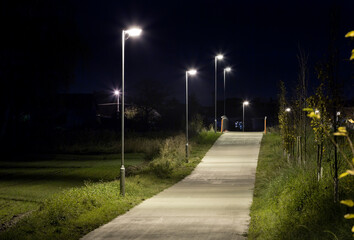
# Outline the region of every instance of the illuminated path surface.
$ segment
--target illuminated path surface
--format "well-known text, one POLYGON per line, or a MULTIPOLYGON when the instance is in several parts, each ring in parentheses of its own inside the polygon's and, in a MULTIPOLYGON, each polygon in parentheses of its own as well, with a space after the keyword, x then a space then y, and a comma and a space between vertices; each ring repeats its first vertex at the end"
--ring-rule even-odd
POLYGON ((213 240, 246 239, 243 234, 247 233, 249 221, 249 210, 252 200, 255 175, 262 133, 234 133, 223 134, 216 142, 193 172, 193 173, 180 182, 138 205, 125 214, 120 216, 83 237, 84 240, 115 239, 164 240, 197 239, 204 240, 208 239, 213 240))

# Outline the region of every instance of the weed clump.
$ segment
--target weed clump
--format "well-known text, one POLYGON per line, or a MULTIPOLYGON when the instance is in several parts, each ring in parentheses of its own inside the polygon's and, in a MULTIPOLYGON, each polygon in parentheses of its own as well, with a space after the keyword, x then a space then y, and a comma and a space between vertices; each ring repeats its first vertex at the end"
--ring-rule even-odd
POLYGON ((149 165, 151 171, 155 173, 158 177, 167 178, 172 174, 173 170, 180 166, 185 158, 185 139, 183 135, 179 135, 177 136, 168 138, 161 144, 159 153, 158 157, 153 160, 149 165))

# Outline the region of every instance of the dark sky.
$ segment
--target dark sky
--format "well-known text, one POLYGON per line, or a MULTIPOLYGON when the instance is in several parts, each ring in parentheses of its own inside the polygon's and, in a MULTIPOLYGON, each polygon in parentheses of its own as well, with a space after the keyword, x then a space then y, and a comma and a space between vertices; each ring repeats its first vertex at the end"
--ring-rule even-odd
MULTIPOLYGON (((191 67, 197 68, 199 74, 190 81, 190 93, 194 93, 204 105, 213 105, 214 97, 214 56, 218 53, 224 54, 225 60, 219 64, 218 84, 219 96, 222 97, 223 80, 222 69, 230 65, 234 70, 227 78, 227 96, 246 98, 261 97, 267 98, 271 97, 276 98, 278 81, 283 80, 291 92, 295 85, 298 70, 297 55, 299 46, 309 53, 310 72, 310 89, 314 88, 318 82, 315 78, 313 66, 327 55, 329 38, 330 14, 335 7, 339 8, 340 16, 339 42, 342 74, 343 79, 350 81, 349 62, 344 60, 349 57, 351 48, 349 39, 344 38, 345 33, 354 29, 352 12, 354 8, 354 1, 220 1, 109 1, 86 0, 70 2, 74 8, 81 39, 87 46, 88 56, 79 58, 75 81, 69 92, 87 93, 95 91, 112 91, 117 85, 121 86, 121 31, 132 26, 140 26, 144 32, 139 38, 126 40, 126 59, 125 64, 126 96, 132 95, 139 81, 157 81, 169 89, 169 94, 183 101, 185 90, 185 70, 191 67)), ((351 86, 345 90, 346 97, 352 97, 351 86)))

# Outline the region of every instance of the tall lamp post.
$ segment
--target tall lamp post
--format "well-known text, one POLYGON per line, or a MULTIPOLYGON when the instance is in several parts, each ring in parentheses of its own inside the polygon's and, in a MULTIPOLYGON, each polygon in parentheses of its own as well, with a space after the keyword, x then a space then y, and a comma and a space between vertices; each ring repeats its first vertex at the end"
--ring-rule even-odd
POLYGON ((218 60, 222 60, 223 59, 223 55, 219 54, 216 56, 215 57, 215 107, 214 124, 215 124, 214 128, 215 134, 217 131, 217 64, 218 60))
POLYGON ((117 97, 117 116, 118 118, 119 108, 119 94, 120 94, 119 90, 115 90, 114 93, 117 97))
POLYGON ((124 30, 122 32, 122 95, 121 93, 122 98, 121 125, 122 125, 121 130, 121 148, 122 146, 121 153, 121 159, 120 178, 120 194, 125 197, 125 177, 124 156, 124 60, 125 40, 126 40, 130 37, 136 37, 140 35, 142 31, 141 29, 137 28, 130 28, 132 29, 124 30))
POLYGON ((186 71, 186 158, 188 162, 189 153, 188 148, 189 143, 188 134, 188 75, 194 75, 198 72, 194 69, 189 69, 191 70, 186 71))
POLYGON ((226 107, 226 95, 225 90, 226 86, 225 88, 226 84, 226 72, 230 72, 231 70, 231 68, 230 67, 224 68, 223 74, 224 72, 224 116, 226 116, 226 109, 225 111, 226 107))
POLYGON ((243 133, 245 128, 245 124, 244 115, 245 115, 244 112, 245 104, 246 106, 250 103, 248 101, 244 101, 243 104, 243 133))

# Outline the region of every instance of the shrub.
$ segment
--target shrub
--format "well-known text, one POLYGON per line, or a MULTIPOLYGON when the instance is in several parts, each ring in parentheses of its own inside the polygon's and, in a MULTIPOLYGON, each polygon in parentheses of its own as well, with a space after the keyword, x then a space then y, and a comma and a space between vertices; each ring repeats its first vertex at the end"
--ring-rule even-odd
POLYGON ((149 165, 150 168, 157 176, 165 178, 170 176, 174 169, 179 166, 183 162, 185 155, 185 139, 183 135, 178 135, 178 136, 167 138, 161 145, 158 157, 152 161, 149 165))
POLYGON ((213 144, 221 134, 219 133, 215 134, 213 129, 212 129, 208 131, 203 131, 201 132, 194 138, 197 144, 213 144))

